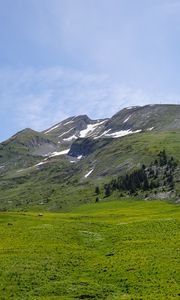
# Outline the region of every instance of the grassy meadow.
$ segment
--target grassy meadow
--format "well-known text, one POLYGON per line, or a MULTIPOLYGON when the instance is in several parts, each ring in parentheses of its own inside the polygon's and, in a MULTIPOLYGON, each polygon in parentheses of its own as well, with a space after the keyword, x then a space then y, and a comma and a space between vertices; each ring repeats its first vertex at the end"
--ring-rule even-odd
POLYGON ((103 202, 83 205, 68 213, 51 213, 45 212, 41 214, 33 212, 0 212, 0 300, 16 299, 29 300, 44 300, 97 299, 115 300, 122 299, 139 299, 164 300, 180 298, 180 263, 179 259, 180 243, 180 205, 159 201, 153 201, 149 202, 125 199, 120 201, 103 202))

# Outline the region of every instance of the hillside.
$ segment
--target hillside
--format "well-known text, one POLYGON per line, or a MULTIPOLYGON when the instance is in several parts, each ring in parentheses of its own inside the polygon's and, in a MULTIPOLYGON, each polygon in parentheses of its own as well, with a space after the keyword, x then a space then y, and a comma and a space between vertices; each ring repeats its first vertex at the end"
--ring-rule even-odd
POLYGON ((112 178, 131 172, 139 167, 143 164, 149 164, 156 159, 156 157, 160 151, 165 150, 169 158, 172 156, 178 163, 174 178, 175 178, 174 190, 171 195, 166 197, 174 201, 178 201, 180 194, 179 180, 180 176, 179 162, 180 160, 180 105, 149 105, 142 107, 132 107, 124 109, 116 114, 111 119, 92 120, 85 115, 73 117, 67 119, 42 132, 37 132, 30 129, 26 129, 16 134, 6 141, 0 144, 0 172, 1 176, 0 185, 0 209, 4 210, 11 209, 19 210, 24 209, 39 209, 39 207, 52 210, 67 209, 74 205, 78 205, 83 202, 89 202, 95 200, 94 188, 97 184, 101 187, 112 178))

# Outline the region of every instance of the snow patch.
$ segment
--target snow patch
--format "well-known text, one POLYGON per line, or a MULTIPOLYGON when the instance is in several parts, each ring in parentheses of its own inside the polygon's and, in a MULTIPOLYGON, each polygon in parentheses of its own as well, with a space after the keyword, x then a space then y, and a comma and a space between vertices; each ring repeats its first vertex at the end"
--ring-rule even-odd
POLYGON ((63 141, 71 141, 78 138, 76 137, 78 136, 74 135, 68 138, 64 138, 63 141))
POLYGON ((153 127, 149 128, 146 130, 151 131, 155 128, 153 127))
POLYGON ((82 138, 86 137, 88 134, 93 132, 99 125, 103 124, 106 120, 103 120, 105 121, 94 123, 96 124, 88 124, 86 129, 85 129, 81 131, 80 132, 79 136, 82 138))
POLYGON ((69 121, 63 124, 64 126, 70 124, 74 122, 75 121, 70 120, 72 121, 69 121))
POLYGON ((127 117, 123 122, 124 123, 125 123, 130 119, 131 115, 127 117))
POLYGON ((16 172, 18 173, 23 172, 25 169, 21 169, 16 172))
POLYGON ((60 122, 59 124, 51 128, 44 133, 46 134, 57 128, 62 124, 60 122))
POLYGON ((69 149, 63 150, 58 152, 56 151, 52 153, 49 155, 47 156, 52 157, 61 155, 65 155, 68 154, 69 150, 70 152, 70 147, 69 149))
POLYGON ((36 166, 34 167, 42 165, 48 162, 44 161, 41 161, 43 162, 40 162, 33 166, 36 166))
POLYGON ((46 158, 42 161, 40 162, 33 166, 36 167, 42 165, 48 162, 47 159, 48 161, 48 157, 46 158))
POLYGON ((74 129, 72 128, 67 131, 58 136, 59 137, 61 137, 65 135, 71 131, 72 130, 74 129))
POLYGON ((101 137, 106 135, 111 129, 109 129, 105 131, 100 135, 96 137, 93 138, 96 139, 97 139, 101 137))
POLYGON ((91 169, 87 174, 86 173, 84 177, 86 178, 92 173, 94 169, 91 169))
POLYGON ((141 130, 131 131, 130 129, 128 130, 123 130, 109 134, 107 134, 104 136, 110 137, 117 138, 131 134, 137 133, 143 131, 141 130))
POLYGON ((5 165, 1 165, 0 168, 1 169, 5 167, 5 165))
POLYGON ((80 155, 76 158, 79 160, 84 156, 80 155))

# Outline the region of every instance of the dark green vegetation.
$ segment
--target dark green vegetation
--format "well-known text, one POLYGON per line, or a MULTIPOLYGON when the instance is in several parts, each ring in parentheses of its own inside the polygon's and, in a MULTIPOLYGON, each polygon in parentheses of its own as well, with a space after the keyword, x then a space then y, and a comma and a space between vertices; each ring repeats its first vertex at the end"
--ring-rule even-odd
MULTIPOLYGON (((137 196, 139 191, 141 193, 146 192, 147 197, 147 191, 153 192, 157 195, 157 192, 166 192, 173 191, 175 187, 175 175, 178 170, 178 162, 174 160, 172 155, 169 159, 167 156, 165 150, 159 152, 156 159, 148 166, 143 165, 139 168, 127 174, 111 180, 111 183, 105 184, 104 188, 104 192, 106 197, 110 196, 113 192, 117 190, 121 192, 124 191, 137 196)), ((97 186, 95 190, 96 194, 99 194, 100 192, 97 186)))
POLYGON ((145 202, 125 199, 121 201, 84 205, 69 213, 0 213, 0 231, 1 235, 0 252, 1 256, 0 263, 1 282, 0 287, 0 300, 6 300, 13 299, 40 300, 100 299, 115 300, 126 299, 160 300, 179 299, 179 283, 180 278, 179 261, 180 235, 180 214, 178 205, 159 201, 145 202))
POLYGON ((114 139, 110 142, 103 148, 99 148, 97 144, 96 148, 96 152, 95 150, 87 159, 89 163, 96 159, 98 163, 95 165, 95 169, 92 176, 96 176, 100 175, 109 176, 116 175, 120 172, 130 170, 134 168, 134 166, 141 166, 143 163, 148 164, 155 159, 160 151, 164 149, 168 156, 173 156, 176 160, 180 161, 180 131, 170 131, 166 132, 148 132, 135 134, 123 137, 119 139, 114 139))

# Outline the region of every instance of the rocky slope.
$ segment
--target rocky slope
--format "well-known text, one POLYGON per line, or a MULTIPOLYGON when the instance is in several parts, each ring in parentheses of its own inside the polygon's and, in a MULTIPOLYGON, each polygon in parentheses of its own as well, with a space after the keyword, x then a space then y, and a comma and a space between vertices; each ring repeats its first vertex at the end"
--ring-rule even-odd
MULTIPOLYGON (((131 107, 126 108, 122 110, 109 119, 93 120, 90 119, 85 115, 74 117, 69 118, 64 121, 57 124, 44 132, 47 137, 55 139, 58 144, 59 144, 59 148, 66 149, 70 149, 71 145, 79 138, 90 138, 94 140, 105 138, 118 138, 123 136, 140 132, 151 131, 163 131, 180 129, 180 105, 147 105, 142 107, 141 106, 131 107)), ((73 154, 73 150, 71 148, 71 155, 73 154)))
POLYGON ((176 130, 180 130, 180 105, 147 105, 142 107, 140 106, 126 108, 120 111, 111 118, 107 119, 91 120, 87 115, 73 116, 63 121, 42 132, 37 132, 30 129, 26 129, 16 134, 6 141, 0 144, 0 172, 2 173, 9 168, 11 169, 17 167, 26 167, 37 161, 41 162, 43 158, 68 155, 75 158, 83 156, 86 156, 96 150, 98 147, 101 148, 110 143, 114 139, 128 135, 146 132, 159 132, 176 130))
MULTIPOLYGON (((0 208, 16 207, 31 205, 46 205, 49 207, 57 207, 70 205, 73 201, 86 201, 89 197, 89 193, 92 193, 91 185, 102 184, 111 178, 129 172, 138 167, 143 163, 148 164, 155 159, 159 151, 165 149, 168 156, 172 156, 178 161, 180 161, 180 105, 150 105, 142 107, 131 107, 122 110, 109 119, 92 120, 85 115, 69 118, 42 132, 37 132, 30 129, 26 129, 16 134, 6 141, 0 144, 0 208), (66 204, 61 204, 63 200, 66 204)), ((175 186, 176 191, 174 195, 180 195, 180 169, 178 166, 174 177, 176 181, 175 186)))

